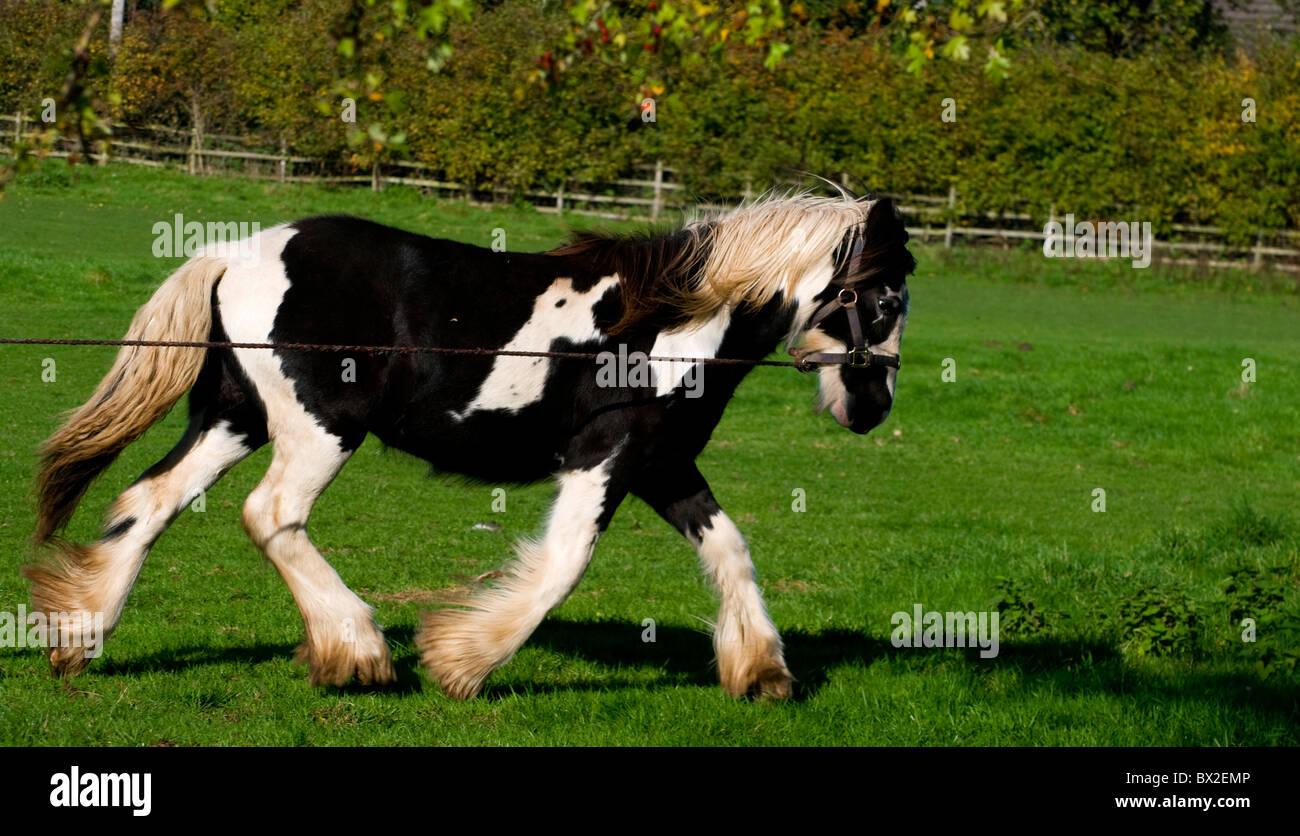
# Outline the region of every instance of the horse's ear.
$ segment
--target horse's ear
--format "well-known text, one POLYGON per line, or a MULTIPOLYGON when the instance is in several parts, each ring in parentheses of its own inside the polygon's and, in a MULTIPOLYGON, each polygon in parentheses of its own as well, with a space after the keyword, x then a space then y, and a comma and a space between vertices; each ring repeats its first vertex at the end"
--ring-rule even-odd
POLYGON ((890 198, 881 198, 873 203, 868 211, 864 236, 864 259, 869 265, 863 277, 885 276, 888 284, 899 280, 915 271, 916 261, 906 246, 909 236, 900 211, 890 198))
POLYGON ((867 247, 885 245, 898 241, 900 237, 903 241, 907 240, 906 228, 899 210, 891 198, 882 198, 873 202, 867 214, 864 243, 867 247))

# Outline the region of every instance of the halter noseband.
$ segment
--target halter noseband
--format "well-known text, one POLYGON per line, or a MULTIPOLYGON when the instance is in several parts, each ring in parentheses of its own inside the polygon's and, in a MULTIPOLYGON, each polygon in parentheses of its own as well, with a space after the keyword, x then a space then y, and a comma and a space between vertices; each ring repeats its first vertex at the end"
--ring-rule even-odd
MULTIPOLYGON (((803 372, 813 371, 817 364, 842 365, 859 368, 878 366, 899 368, 901 358, 897 355, 871 352, 865 339, 858 308, 858 294, 853 288, 842 288, 835 298, 826 303, 813 315, 804 331, 808 331, 818 326, 821 322, 841 308, 846 311, 853 345, 846 353, 828 352, 805 353, 793 348, 788 353, 801 363, 799 369, 803 372)), ((847 275, 854 276, 860 265, 863 248, 863 239, 859 235, 855 240, 847 275)))

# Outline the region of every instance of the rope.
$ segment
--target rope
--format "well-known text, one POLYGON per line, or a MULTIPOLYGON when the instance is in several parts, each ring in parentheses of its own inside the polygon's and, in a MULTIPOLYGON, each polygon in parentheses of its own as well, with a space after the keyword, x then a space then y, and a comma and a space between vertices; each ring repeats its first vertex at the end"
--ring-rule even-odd
MULTIPOLYGON (((42 338, 0 338, 0 344, 141 347, 171 347, 288 350, 391 354, 433 354, 483 356, 503 356, 568 359, 598 359, 609 356, 610 352, 528 351, 500 349, 409 346, 378 346, 299 343, 248 343, 225 341, 191 341, 64 339, 42 338)), ((822 361, 806 361, 755 360, 738 358, 709 358, 648 356, 647 360, 653 362, 682 362, 695 364, 793 367, 805 370, 822 361)), ((832 361, 824 361, 829 364, 839 364, 832 361)))

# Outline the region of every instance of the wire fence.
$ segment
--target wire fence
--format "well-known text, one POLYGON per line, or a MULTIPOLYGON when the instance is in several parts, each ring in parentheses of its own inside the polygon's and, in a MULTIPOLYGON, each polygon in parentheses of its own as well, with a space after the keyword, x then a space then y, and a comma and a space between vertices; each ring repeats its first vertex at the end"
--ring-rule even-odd
MULTIPOLYGON (((462 348, 423 346, 382 346, 280 342, 259 342, 110 339, 71 338, 28 338, 0 337, 0 345, 33 345, 245 349, 410 355, 425 354, 460 356, 500 356, 529 358, 607 360, 617 356, 610 352, 536 351, 471 347, 462 348)), ((740 358, 667 356, 646 355, 645 362, 657 362, 764 367, 791 367, 807 372, 819 365, 843 365, 842 361, 807 359, 789 361, 740 358)), ((890 358, 892 362, 883 365, 899 366, 895 358, 890 358)))

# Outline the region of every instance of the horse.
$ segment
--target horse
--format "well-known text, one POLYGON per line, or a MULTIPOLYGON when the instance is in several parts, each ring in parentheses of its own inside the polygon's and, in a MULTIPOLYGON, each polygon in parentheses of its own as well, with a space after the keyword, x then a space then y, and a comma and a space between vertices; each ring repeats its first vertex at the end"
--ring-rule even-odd
POLYGON ((889 200, 800 193, 767 198, 662 230, 620 235, 578 232, 556 249, 538 253, 508 252, 428 237, 348 216, 319 216, 262 230, 229 255, 205 250, 183 264, 136 313, 114 363, 93 394, 42 445, 34 543, 53 547, 25 568, 34 610, 58 615, 49 630, 82 638, 45 646, 56 677, 83 671, 122 616, 124 604, 152 545, 183 508, 255 449, 272 444, 272 464, 242 507, 243 528, 288 584, 307 630, 298 654, 314 686, 381 685, 396 679, 390 654, 371 607, 349 589, 312 543, 306 529, 312 506, 368 434, 446 471, 488 482, 530 483, 553 477, 557 488, 543 536, 517 544, 515 559, 497 580, 450 606, 422 613, 415 640, 427 675, 452 699, 471 699, 577 585, 617 507, 629 493, 642 499, 692 543, 721 597, 713 642, 721 686, 734 697, 788 698, 793 687, 780 636, 765 607, 746 540, 715 499, 695 462, 745 374, 784 342, 806 370, 818 369, 818 407, 857 434, 884 422, 892 407, 908 303, 906 278, 916 266, 899 211, 889 200), (189 423, 180 441, 113 501, 98 541, 82 546, 59 536, 89 486, 123 450, 166 414, 188 391, 189 423), (629 357, 655 357, 648 375, 605 376, 591 355, 629 357), (448 353, 344 350, 341 346, 441 347, 448 353), (94 635, 76 620, 101 613, 105 629, 94 635))

